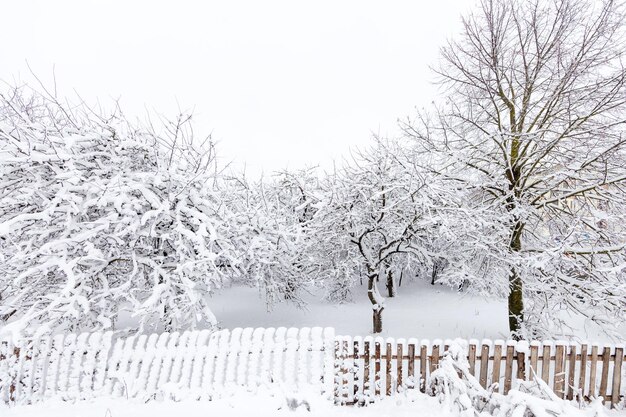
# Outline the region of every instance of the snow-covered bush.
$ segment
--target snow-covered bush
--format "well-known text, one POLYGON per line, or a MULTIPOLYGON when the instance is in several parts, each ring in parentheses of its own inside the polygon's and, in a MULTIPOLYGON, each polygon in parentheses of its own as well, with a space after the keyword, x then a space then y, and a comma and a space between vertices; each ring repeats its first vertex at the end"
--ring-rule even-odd
POLYGON ((605 416, 605 411, 602 400, 598 399, 582 409, 578 408, 571 402, 561 399, 538 377, 533 381, 519 381, 519 385, 504 395, 494 391, 494 387, 487 389, 483 388, 480 383, 470 372, 466 355, 467 351, 467 342, 460 340, 456 340, 445 354, 438 368, 432 373, 430 389, 432 395, 436 397, 445 408, 461 417, 495 416, 500 417, 546 417, 605 416))
POLYGON ((32 329, 36 325, 77 330, 84 328, 112 328, 122 309, 131 310, 140 326, 157 325, 167 328, 194 328, 199 322, 214 323, 215 319, 206 303, 206 296, 224 280, 224 270, 235 263, 230 242, 224 238, 223 226, 229 214, 221 203, 220 190, 213 175, 215 164, 212 144, 202 149, 193 147, 188 124, 191 118, 182 116, 164 125, 163 133, 130 125, 118 111, 106 117, 95 115, 88 108, 62 106, 54 98, 16 89, 0 98, 0 322, 13 331, 32 329))

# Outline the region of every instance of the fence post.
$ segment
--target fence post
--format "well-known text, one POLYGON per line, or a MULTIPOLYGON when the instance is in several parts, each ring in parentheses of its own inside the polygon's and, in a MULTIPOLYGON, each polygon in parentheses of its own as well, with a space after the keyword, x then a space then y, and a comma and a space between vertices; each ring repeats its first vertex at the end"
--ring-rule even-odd
POLYGON ((582 344, 581 349, 581 353, 580 355, 581 359, 578 389, 580 396, 579 400, 582 401, 584 397, 585 393, 586 375, 587 359, 587 344, 582 344))
POLYGON ((507 395, 512 385, 512 372, 514 352, 515 348, 514 346, 515 342, 513 341, 508 341, 507 344, 506 354, 505 369, 504 394, 507 395))
POLYGON ((427 378, 428 369, 427 367, 428 357, 427 353, 428 345, 428 341, 422 341, 420 348, 420 392, 425 393, 427 378))
POLYGON ((364 391, 361 380, 360 375, 359 366, 357 361, 360 360, 360 355, 359 353, 362 342, 361 338, 357 336, 353 340, 353 365, 352 369, 353 381, 353 401, 356 402, 360 400, 364 391))
POLYGON ((602 369, 599 396, 605 400, 606 400, 607 388, 609 374, 610 356, 610 346, 605 346, 603 351, 602 358, 603 365, 602 369))
POLYGON ((475 363, 476 359, 477 341, 473 339, 469 341, 468 357, 469 369, 470 373, 473 377, 475 374, 475 363))
POLYGON ((594 343, 592 346, 591 356, 590 377, 590 381, 588 393, 588 398, 596 398, 596 378, 597 372, 598 354, 598 350, 599 346, 594 343))
POLYGON ((565 354, 563 342, 558 341, 556 345, 555 358, 555 371, 554 390, 557 396, 562 399, 564 397, 565 391, 564 393, 565 374, 564 370, 565 354))
POLYGON ((530 369, 528 377, 529 377, 529 381, 533 381, 538 374, 538 351, 539 343, 536 341, 532 341, 530 348, 530 369))
POLYGON ((614 365, 612 386, 611 401, 611 407, 613 408, 619 402, 620 398, 621 381, 622 371, 622 366, 624 354, 624 350, 621 346, 615 348, 615 360, 614 365))
POLYGON ((504 341, 500 340, 496 340, 494 343, 494 355, 492 375, 492 385, 497 384, 496 392, 502 391, 503 387, 500 386, 500 373, 502 358, 502 349, 504 341))
POLYGON ((575 388, 574 381, 575 377, 576 357, 577 349, 575 343, 570 343, 570 350, 568 360, 568 377, 567 382, 567 399, 571 401, 574 397, 574 392, 575 388))
POLYGON ((410 339, 408 346, 408 356, 407 379, 407 388, 415 388, 415 368, 414 370, 415 364, 415 340, 410 339))
POLYGON ((332 399, 334 395, 335 382, 334 355, 334 345, 336 338, 334 328, 326 327, 323 331, 323 347, 324 351, 323 370, 323 388, 324 394, 328 400, 332 399))
POLYGON ((375 373, 374 380, 375 390, 374 392, 376 397, 380 396, 380 382, 381 360, 381 345, 382 339, 377 337, 375 341, 375 356, 374 360, 375 366, 375 373))
POLYGON ((431 356, 431 360, 430 373, 434 372, 437 368, 439 360, 439 350, 441 342, 440 340, 435 340, 433 343, 431 356))
POLYGON ((516 379, 521 380, 526 380, 526 354, 528 351, 528 342, 524 341, 520 341, 516 344, 517 356, 516 358, 517 362, 517 368, 516 379))
POLYGON ((370 375, 370 362, 371 356, 370 347, 371 341, 367 337, 364 342, 364 366, 363 387, 364 395, 369 398, 371 396, 370 375))
POLYGON ((390 396, 392 389, 392 368, 391 363, 392 365, 392 339, 388 337, 386 344, 386 392, 385 396, 390 396))
POLYGON ((402 373, 403 374, 404 349, 403 347, 405 343, 403 339, 398 339, 396 351, 397 351, 396 356, 396 373, 397 387, 396 389, 399 393, 402 389, 403 381, 402 373))
POLYGON ((552 342, 544 342, 542 357, 542 372, 541 376, 543 381, 549 386, 550 373, 552 342))
POLYGON ((336 372, 335 379, 335 403, 343 405, 348 401, 348 376, 347 378, 348 371, 347 366, 348 344, 348 340, 342 336, 341 337, 337 337, 335 345, 335 368, 336 372))
POLYGON ((482 341, 480 364, 480 383, 483 388, 487 388, 487 378, 488 366, 490 347, 490 341, 486 340, 482 341))

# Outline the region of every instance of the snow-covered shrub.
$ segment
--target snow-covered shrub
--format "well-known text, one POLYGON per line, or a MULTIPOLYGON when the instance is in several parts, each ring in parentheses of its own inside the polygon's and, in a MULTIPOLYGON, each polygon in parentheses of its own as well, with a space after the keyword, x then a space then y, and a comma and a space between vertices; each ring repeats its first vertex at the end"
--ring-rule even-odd
POLYGON ((461 417, 495 416, 500 417, 547 417, 604 416, 605 411, 601 400, 596 400, 583 409, 578 408, 572 403, 559 398, 541 379, 537 378, 533 381, 522 381, 506 395, 495 392, 495 386, 486 389, 481 386, 479 382, 470 372, 466 355, 467 351, 467 342, 460 340, 456 340, 445 354, 437 369, 432 373, 430 386, 431 394, 435 396, 446 409, 457 414, 461 417))
POLYGON ((118 111, 107 118, 95 115, 85 108, 65 108, 52 98, 17 90, 0 98, 0 323, 7 324, 6 330, 19 331, 39 325, 76 330, 83 328, 112 328, 122 309, 130 309, 138 320, 139 326, 158 325, 168 328, 192 328, 201 322, 215 323, 205 297, 224 280, 224 269, 234 263, 230 242, 223 237, 223 225, 227 216, 212 172, 215 165, 212 144, 204 151, 193 147, 188 126, 189 118, 185 116, 165 125, 163 135, 130 125, 118 111))

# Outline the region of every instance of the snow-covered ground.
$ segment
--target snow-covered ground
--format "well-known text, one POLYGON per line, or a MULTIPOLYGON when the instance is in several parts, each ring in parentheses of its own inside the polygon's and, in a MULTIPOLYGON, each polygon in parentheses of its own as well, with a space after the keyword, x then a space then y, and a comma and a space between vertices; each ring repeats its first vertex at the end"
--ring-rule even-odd
MULTIPOLYGON (((196 417, 218 416, 223 417, 239 417, 248 416, 263 417, 296 416, 321 417, 334 416, 359 417, 405 417, 460 417, 460 414, 439 403, 437 398, 421 395, 409 401, 404 398, 392 398, 383 400, 365 407, 337 406, 321 398, 307 398, 307 403, 296 402, 290 403, 283 397, 238 395, 233 397, 212 401, 184 401, 180 402, 164 401, 142 402, 120 399, 102 399, 73 403, 54 401, 39 404, 6 408, 0 404, 0 414, 4 417, 169 417, 177 416, 196 417)), ((600 412, 607 417, 626 417, 626 410, 609 410, 602 408, 600 412)), ((577 417, 587 416, 591 417, 596 415, 592 409, 583 411, 572 408, 577 417)))
MULTIPOLYGON (((437 285, 433 286, 423 281, 405 283, 399 290, 396 298, 386 298, 383 319, 384 332, 382 336, 425 339, 436 339, 475 338, 508 339, 507 303, 505 299, 488 298, 458 292, 448 287, 437 285)), ((276 304, 269 312, 260 292, 253 288, 234 287, 220 291, 210 301, 210 305, 222 328, 249 327, 334 327, 337 334, 353 335, 368 335, 371 331, 371 305, 367 299, 365 287, 355 287, 353 294, 354 302, 337 305, 325 301, 318 290, 306 295, 307 307, 301 310, 291 303, 276 304)), ((564 328, 554 329, 554 338, 608 342, 614 342, 594 324, 579 317, 567 317, 572 329, 564 328)), ((626 328, 621 328, 621 339, 626 339, 626 328)))
POLYGON ((310 412, 306 409, 306 405, 301 405, 294 409, 290 408, 284 398, 265 397, 235 396, 235 397, 208 402, 191 401, 177 402, 168 401, 143 403, 125 400, 100 399, 93 401, 85 401, 74 404, 59 402, 50 402, 28 406, 19 406, 7 409, 0 408, 0 414, 4 417, 146 417, 171 417, 175 416, 196 417, 218 416, 223 417, 241 417, 248 416, 263 417, 286 416, 308 416, 312 417, 337 416, 381 417, 390 416, 398 417, 405 416, 435 417, 455 416, 444 410, 435 398, 423 396, 419 401, 412 402, 387 400, 365 408, 335 406, 330 402, 320 399, 316 401, 309 400, 310 412))

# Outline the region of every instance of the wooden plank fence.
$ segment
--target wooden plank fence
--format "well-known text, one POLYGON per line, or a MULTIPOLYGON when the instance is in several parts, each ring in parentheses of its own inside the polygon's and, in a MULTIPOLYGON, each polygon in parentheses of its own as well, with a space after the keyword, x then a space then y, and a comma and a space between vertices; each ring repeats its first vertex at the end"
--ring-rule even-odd
MULTIPOLYGON (((382 396, 391 396, 410 390, 428 393, 431 375, 436 369, 452 342, 372 338, 335 336, 333 328, 246 329, 138 335, 111 332, 58 335, 26 343, 0 339, 0 402, 32 403, 49 398, 72 400, 109 396, 147 399, 154 398, 183 398, 212 399, 243 388, 254 393, 261 386, 279 385, 284 390, 314 389, 339 404, 363 403, 382 396)), ((543 379, 560 398, 583 401, 599 397, 613 405, 623 401, 626 388, 626 359, 623 345, 580 344, 561 342, 513 342, 471 340, 468 345, 468 369, 484 387, 505 394, 516 387, 517 380, 543 379)))
MULTIPOLYGON (((626 358, 623 345, 578 344, 558 341, 548 342, 483 341, 471 340, 468 345, 468 361, 470 373, 475 376, 483 387, 506 395, 513 387, 516 380, 531 381, 539 377, 553 389, 558 397, 570 400, 588 401, 594 398, 603 398, 606 404, 615 405, 624 399, 626 388, 626 358)), ((335 402, 343 404, 365 403, 379 396, 391 396, 407 390, 417 390, 427 392, 431 373, 436 370, 443 354, 448 350, 451 342, 410 340, 337 336, 335 343, 336 395, 335 402)))

